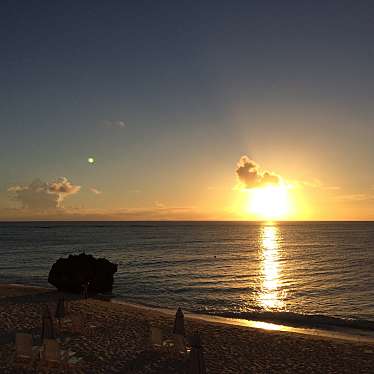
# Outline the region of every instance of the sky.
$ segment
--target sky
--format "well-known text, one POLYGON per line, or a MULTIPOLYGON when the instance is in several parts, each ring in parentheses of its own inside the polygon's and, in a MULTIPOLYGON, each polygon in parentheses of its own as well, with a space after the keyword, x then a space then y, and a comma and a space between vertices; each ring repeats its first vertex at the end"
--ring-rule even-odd
MULTIPOLYGON (((268 177, 287 194, 287 209, 276 218, 292 220, 374 220, 374 214, 374 3, 369 1, 104 1, 70 1, 58 2, 30 1, 2 1, 0 15, 0 220, 255 220, 263 218, 252 206, 255 190, 263 188, 268 177)), ((284 198, 276 191, 277 201, 284 198)))

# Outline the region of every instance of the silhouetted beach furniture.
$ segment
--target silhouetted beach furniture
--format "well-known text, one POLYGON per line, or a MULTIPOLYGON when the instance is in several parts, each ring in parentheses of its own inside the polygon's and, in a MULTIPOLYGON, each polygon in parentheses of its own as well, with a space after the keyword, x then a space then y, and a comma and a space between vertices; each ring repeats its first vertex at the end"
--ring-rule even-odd
POLYGON ((65 308, 65 316, 70 316, 70 311, 71 313, 70 308, 70 302, 69 302, 65 300, 64 306, 65 308))
MULTIPOLYGON (((61 350, 59 343, 56 339, 45 339, 45 340, 40 350, 40 359, 37 365, 37 369, 41 371, 45 371, 49 373, 49 369, 57 367, 59 371, 60 370, 65 373, 70 372, 69 370, 74 369, 81 359, 81 358, 75 356, 75 352, 68 350, 61 350)), ((71 372, 75 372, 74 370, 71 372)))
POLYGON ((31 367, 33 360, 32 334, 22 333, 16 333, 16 355, 15 359, 17 363, 21 363, 27 366, 31 367))
POLYGON ((57 367, 61 366, 62 362, 62 355, 60 350, 59 343, 54 339, 45 339, 43 343, 43 348, 41 352, 41 366, 47 366, 47 368, 52 367, 57 367))
POLYGON ((79 333, 89 335, 87 336, 92 336, 95 332, 95 330, 97 326, 90 323, 85 315, 81 313, 77 313, 79 314, 72 314, 70 317, 71 324, 73 333, 79 333))
POLYGON ((181 308, 179 307, 176 313, 175 317, 173 330, 173 334, 177 334, 185 336, 184 317, 184 315, 181 308))
POLYGON ((55 336, 55 332, 53 320, 52 315, 48 306, 45 306, 45 308, 42 315, 42 324, 41 339, 42 343, 44 339, 53 339, 57 336, 55 336))
POLYGON ((85 329, 85 321, 82 315, 80 314, 72 314, 70 317, 72 325, 72 331, 75 333, 83 333, 85 329))
POLYGON ((153 326, 151 326, 150 329, 150 338, 152 347, 156 348, 160 348, 159 349, 163 347, 163 336, 162 331, 160 328, 153 326))
POLYGON ((89 336, 93 336, 96 330, 97 326, 90 321, 87 315, 86 317, 85 315, 84 320, 84 330, 85 334, 89 336))
POLYGON ((199 333, 195 333, 190 339, 191 349, 189 356, 187 374, 206 374, 205 359, 204 361, 203 349, 201 341, 201 338, 199 333))
POLYGON ((60 328, 61 326, 61 321, 65 316, 65 302, 64 297, 60 297, 58 301, 55 313, 55 317, 58 321, 59 323, 60 328))
POLYGON ((174 334, 172 335, 173 349, 176 354, 187 355, 188 351, 186 345, 185 339, 183 335, 179 334, 174 334))

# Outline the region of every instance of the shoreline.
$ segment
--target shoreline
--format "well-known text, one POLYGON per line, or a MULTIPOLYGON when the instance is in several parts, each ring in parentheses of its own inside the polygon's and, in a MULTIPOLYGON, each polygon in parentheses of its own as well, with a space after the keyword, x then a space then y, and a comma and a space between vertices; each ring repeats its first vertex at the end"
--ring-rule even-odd
MULTIPOLYGON (((355 330, 345 329, 337 330, 333 330, 318 328, 298 327, 273 323, 265 321, 241 319, 192 312, 184 310, 184 314, 185 318, 195 320, 200 320, 211 323, 215 323, 227 325, 247 327, 248 328, 280 332, 291 334, 299 334, 311 337, 347 340, 347 341, 369 343, 374 344, 374 335, 364 334, 357 334, 355 330), (353 331, 350 333, 343 330, 345 330, 353 331)), ((175 313, 174 309, 155 307, 134 303, 116 299, 111 299, 110 303, 118 304, 140 309, 158 312, 170 316, 174 317, 175 313)), ((364 330, 358 330, 364 332, 364 330)))
MULTIPOLYGON (((184 310, 185 318, 213 323, 217 323, 229 325, 238 326, 269 331, 277 331, 285 333, 305 335, 311 337, 347 340, 347 341, 368 343, 374 344, 374 333, 363 329, 335 326, 330 329, 317 326, 313 327, 303 326, 297 326, 271 322, 262 320, 254 320, 230 317, 226 317, 201 313, 197 313, 192 311, 184 310)), ((124 300, 119 296, 98 295, 97 297, 93 297, 93 299, 104 300, 114 304, 118 304, 147 311, 162 313, 170 317, 175 315, 175 310, 167 307, 156 307, 124 300)), ((54 287, 45 287, 33 285, 13 283, 0 283, 0 289, 5 286, 14 287, 21 289, 38 289, 48 291, 56 291, 54 287)))
MULTIPOLYGON (((164 351, 157 351, 149 347, 150 326, 158 326, 162 331, 165 339, 172 337, 175 310, 160 310, 136 304, 112 302, 104 298, 91 298, 82 300, 79 296, 60 293, 51 288, 30 287, 19 285, 0 284, 0 373, 18 373, 13 360, 15 350, 14 341, 15 332, 29 332, 36 338, 41 330, 41 314, 47 304, 54 311, 59 297, 63 294, 72 314, 85 315, 89 324, 91 332, 73 333, 68 320, 58 331, 61 347, 72 351, 79 360, 77 373, 92 373, 185 374, 186 363, 183 359, 171 355, 164 351)), ((275 373, 371 373, 374 366, 374 343, 347 340, 276 330, 267 330, 211 316, 207 319, 203 316, 185 313, 185 326, 187 337, 199 330, 202 337, 204 355, 208 374, 248 373, 253 372, 262 374, 275 373)))

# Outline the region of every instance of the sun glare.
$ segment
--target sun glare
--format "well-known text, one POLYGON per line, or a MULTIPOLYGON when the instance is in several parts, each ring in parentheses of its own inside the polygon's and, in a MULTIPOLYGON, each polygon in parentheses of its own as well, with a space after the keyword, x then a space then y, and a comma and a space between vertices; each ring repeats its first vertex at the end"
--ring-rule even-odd
POLYGON ((262 306, 266 309, 281 308, 283 305, 283 301, 279 291, 280 283, 280 276, 279 249, 279 229, 275 226, 264 226, 262 232, 262 263, 263 267, 262 270, 263 274, 262 291, 259 298, 262 306))
POLYGON ((284 218, 289 212, 289 203, 287 187, 285 185, 277 186, 268 185, 264 187, 251 190, 248 201, 248 211, 253 214, 254 214, 260 218, 267 219, 275 219, 284 218))

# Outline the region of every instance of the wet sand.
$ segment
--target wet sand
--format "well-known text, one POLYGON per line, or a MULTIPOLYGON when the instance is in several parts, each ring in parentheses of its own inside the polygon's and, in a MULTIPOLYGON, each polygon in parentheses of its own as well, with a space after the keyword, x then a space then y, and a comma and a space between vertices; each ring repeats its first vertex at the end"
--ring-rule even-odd
MULTIPOLYGON (((269 331, 187 317, 185 324, 187 336, 198 330, 202 336, 207 373, 374 373, 374 343, 357 342, 279 331, 269 331)), ((120 304, 98 299, 81 300, 73 295, 65 295, 71 314, 84 314, 88 320, 89 330, 81 333, 73 333, 69 321, 66 321, 58 332, 62 348, 71 350, 80 361, 73 365, 70 372, 83 373, 151 373, 170 374, 185 373, 186 364, 183 358, 166 351, 153 350, 149 346, 149 325, 161 326, 166 339, 171 336, 173 324, 173 316, 168 313, 127 304, 120 304)), ((41 314, 46 304, 55 309, 60 294, 50 289, 4 285, 0 285, 0 373, 36 372, 33 368, 27 371, 17 367, 14 362, 15 347, 14 342, 15 332, 31 332, 35 337, 35 344, 38 344, 38 335, 41 329, 41 314)))

